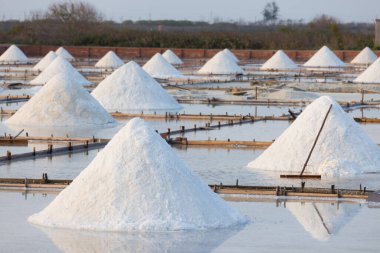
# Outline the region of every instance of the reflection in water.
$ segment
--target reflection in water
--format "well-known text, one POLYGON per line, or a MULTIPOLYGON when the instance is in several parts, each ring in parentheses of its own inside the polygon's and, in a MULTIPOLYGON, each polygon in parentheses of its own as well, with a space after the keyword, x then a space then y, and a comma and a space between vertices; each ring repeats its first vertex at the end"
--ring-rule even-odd
POLYGON ((62 229, 57 229, 38 226, 52 241, 59 249, 66 253, 109 252, 142 252, 146 253, 155 252, 192 252, 196 253, 203 252, 210 252, 239 231, 241 227, 228 229, 204 231, 186 231, 154 233, 126 233, 104 232, 96 232, 62 229))
POLYGON ((297 220, 312 237, 321 241, 329 240, 332 235, 336 235, 340 230, 356 216, 360 209, 361 205, 358 203, 347 203, 343 204, 337 201, 335 202, 286 202, 286 208, 294 215, 297 220))

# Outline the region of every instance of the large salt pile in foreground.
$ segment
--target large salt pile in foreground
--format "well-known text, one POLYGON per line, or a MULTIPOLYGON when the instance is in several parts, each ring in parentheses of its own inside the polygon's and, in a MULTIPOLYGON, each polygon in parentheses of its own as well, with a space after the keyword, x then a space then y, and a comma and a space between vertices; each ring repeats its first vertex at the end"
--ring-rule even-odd
POLYGON ((179 65, 183 64, 183 62, 172 50, 168 49, 161 55, 169 62, 169 63, 175 65, 179 65))
POLYGON ((28 62, 28 59, 24 53, 15 45, 11 45, 0 57, 0 63, 7 64, 23 64, 28 62))
POLYGON ((64 58, 69 61, 72 61, 76 59, 64 48, 63 47, 59 47, 56 51, 55 53, 59 56, 63 57, 64 58))
POLYGON ((93 91, 92 94, 108 111, 115 112, 125 112, 137 110, 157 110, 170 109, 168 110, 180 109, 181 107, 160 85, 135 62, 132 61, 119 68, 101 82, 98 85, 93 91))
POLYGON ((262 65, 260 69, 263 70, 295 70, 299 68, 287 55, 284 51, 280 50, 278 50, 275 54, 262 65))
POLYGON ((43 57, 33 68, 34 71, 42 71, 50 65, 50 63, 54 61, 57 57, 56 53, 53 51, 51 51, 43 57))
POLYGON ((373 63, 363 72, 354 80, 354 82, 361 83, 380 83, 380 58, 379 58, 373 63))
POLYGON ((62 73, 70 77, 75 80, 75 82, 81 85, 89 85, 92 83, 89 81, 78 72, 67 60, 60 56, 57 56, 49 65, 49 66, 44 69, 37 77, 30 81, 30 84, 36 84, 38 85, 47 83, 52 77, 60 73, 62 73))
POLYGON ((134 118, 117 133, 107 145, 67 188, 62 191, 45 209, 38 213, 29 217, 28 221, 35 224, 52 227, 61 227, 75 229, 106 231, 168 231, 194 229, 206 229, 226 227, 244 223, 245 219, 218 196, 191 171, 177 156, 163 138, 147 125, 142 119, 134 118))
POLYGON ((102 57, 95 65, 95 67, 100 68, 111 69, 115 69, 123 65, 124 64, 123 60, 118 57, 113 51, 110 51, 102 57))
POLYGON ((63 74, 59 74, 55 76, 45 85, 26 103, 12 116, 5 122, 10 125, 31 126, 75 126, 102 125, 110 123, 115 123, 113 119, 103 107, 81 86, 72 78, 63 74))
POLYGON ((346 67, 346 64, 336 56, 334 52, 330 50, 327 46, 324 46, 316 52, 303 66, 308 67, 346 67))
POLYGON ((242 68, 226 53, 224 51, 220 51, 204 64, 204 66, 197 72, 200 74, 243 74, 244 72, 242 68))
POLYGON ((229 49, 226 48, 222 51, 224 52, 231 58, 236 62, 239 62, 239 59, 235 56, 236 55, 232 53, 229 49))
POLYGON ((378 58, 377 56, 370 48, 366 47, 350 62, 353 64, 371 64, 376 61, 377 57, 378 58))
POLYGON ((164 78, 162 79, 171 78, 184 78, 185 76, 183 75, 164 58, 161 54, 157 53, 143 66, 144 70, 153 77, 156 78, 164 78))
POLYGON ((360 210, 360 204, 356 204, 352 203, 348 204, 341 204, 339 205, 337 201, 334 206, 332 203, 317 203, 309 202, 305 203, 297 202, 286 202, 286 208, 295 216, 298 221, 311 236, 316 239, 322 241, 328 240, 332 236, 337 234, 345 225, 349 223, 360 210))
POLYGON ((330 97, 324 96, 319 98, 309 105, 305 110, 284 132, 275 142, 256 159, 248 165, 248 167, 259 170, 299 174, 311 149, 324 118, 331 104, 333 105, 305 171, 307 173, 329 176, 352 175, 367 172, 380 172, 380 149, 364 132, 356 122, 330 97))

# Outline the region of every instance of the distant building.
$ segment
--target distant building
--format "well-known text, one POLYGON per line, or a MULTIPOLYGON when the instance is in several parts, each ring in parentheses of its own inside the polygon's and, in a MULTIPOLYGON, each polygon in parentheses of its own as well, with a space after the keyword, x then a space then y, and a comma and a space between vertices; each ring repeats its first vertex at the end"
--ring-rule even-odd
POLYGON ((375 45, 376 47, 380 47, 380 19, 376 19, 375 28, 375 45))

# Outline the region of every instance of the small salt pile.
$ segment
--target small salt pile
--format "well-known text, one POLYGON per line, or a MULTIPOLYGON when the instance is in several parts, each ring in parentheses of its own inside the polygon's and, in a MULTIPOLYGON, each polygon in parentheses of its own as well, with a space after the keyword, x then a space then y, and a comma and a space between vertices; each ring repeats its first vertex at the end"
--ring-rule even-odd
POLYGON ((39 85, 47 83, 51 78, 57 74, 62 73, 63 73, 68 76, 73 77, 71 78, 75 80, 75 82, 81 85, 91 85, 91 82, 89 81, 78 72, 67 60, 60 56, 58 56, 53 60, 37 77, 30 81, 30 84, 37 85, 39 85))
POLYGON ((183 64, 183 62, 172 50, 168 49, 161 55, 169 62, 169 63, 175 65, 179 65, 183 64))
POLYGON ((350 62, 353 64, 358 64, 367 65, 371 64, 376 61, 378 57, 377 56, 370 48, 366 47, 350 62))
POLYGON ((380 58, 379 58, 373 63, 363 72, 354 80, 354 82, 359 83, 373 83, 377 84, 380 83, 380 58))
POLYGON ((213 74, 220 75, 225 74, 223 75, 234 74, 243 74, 244 72, 240 66, 226 53, 224 51, 220 51, 204 64, 204 66, 197 72, 200 74, 213 74))
POLYGON ((338 205, 340 204, 333 205, 330 203, 315 203, 309 202, 305 203, 297 202, 286 202, 286 208, 294 215, 297 220, 312 237, 320 241, 325 241, 329 240, 331 236, 336 235, 345 225, 349 223, 360 210, 360 204, 346 204, 338 205))
POLYGON ((226 48, 222 51, 224 52, 231 58, 236 62, 237 62, 238 64, 239 60, 235 55, 235 54, 232 53, 229 49, 226 48))
POLYGON ((124 64, 123 60, 118 57, 113 51, 110 51, 102 57, 95 65, 95 67, 99 68, 108 69, 115 69, 123 65, 124 64))
POLYGON ((57 58, 57 56, 55 52, 53 51, 51 51, 43 57, 33 68, 34 71, 42 71, 50 65, 50 64, 53 60, 57 58))
POLYGON ((146 110, 171 110, 180 109, 181 107, 161 86, 157 81, 156 81, 135 62, 132 61, 115 70, 111 75, 107 76, 93 91, 92 94, 109 112, 126 112, 146 110))
POLYGON ((0 63, 5 64, 24 64, 28 62, 28 59, 24 53, 15 45, 11 45, 0 57, 0 63))
POLYGON ((284 132, 277 140, 256 159, 252 162, 248 164, 248 167, 257 170, 282 172, 288 174, 299 174, 301 171, 318 133, 324 118, 331 104, 333 105, 305 171, 305 174, 314 174, 328 176, 346 176, 369 172, 380 172, 380 149, 365 133, 360 127, 331 97, 324 96, 319 98, 309 105, 305 110, 284 132))
POLYGON ((59 47, 56 51, 55 53, 59 56, 63 57, 64 58, 69 61, 72 61, 76 59, 64 48, 63 47, 59 47))
POLYGON ((172 78, 185 78, 185 76, 183 75, 164 58, 161 54, 157 53, 147 62, 146 62, 143 68, 148 74, 155 78, 169 79, 172 78))
POLYGON ((336 56, 334 52, 330 50, 327 46, 324 46, 314 54, 303 66, 306 67, 327 67, 325 68, 332 67, 346 67, 346 64, 336 56))
POLYGON ((284 51, 280 50, 278 50, 273 56, 262 65, 260 69, 263 70, 295 70, 300 68, 287 56, 287 55, 284 51))
POLYGON ((165 231, 188 230, 200 230, 227 227, 245 223, 245 219, 211 190, 208 186, 179 159, 167 142, 141 119, 135 118, 130 121, 118 132, 100 153, 94 159, 74 180, 70 185, 66 188, 42 211, 29 217, 28 221, 38 225, 75 229, 105 231, 165 231))
POLYGON ((22 126, 33 126, 37 127, 46 126, 76 126, 78 127, 94 125, 102 125, 114 122, 113 118, 108 113, 88 92, 73 79, 69 76, 62 74, 58 74, 49 80, 49 82, 45 85, 26 103, 13 115, 5 122, 8 124, 22 126))

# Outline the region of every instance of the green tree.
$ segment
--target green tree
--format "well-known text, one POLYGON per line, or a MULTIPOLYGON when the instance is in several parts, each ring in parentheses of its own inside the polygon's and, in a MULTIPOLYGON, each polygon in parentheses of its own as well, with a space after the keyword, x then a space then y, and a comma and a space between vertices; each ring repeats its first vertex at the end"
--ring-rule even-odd
POLYGON ((265 6, 263 11, 262 12, 264 21, 267 22, 274 22, 278 20, 279 8, 276 2, 272 1, 274 2, 267 3, 265 6))

